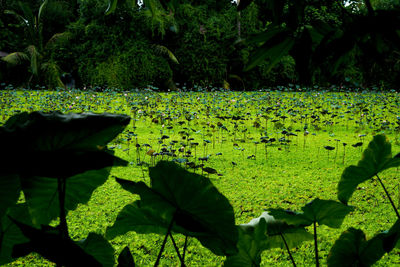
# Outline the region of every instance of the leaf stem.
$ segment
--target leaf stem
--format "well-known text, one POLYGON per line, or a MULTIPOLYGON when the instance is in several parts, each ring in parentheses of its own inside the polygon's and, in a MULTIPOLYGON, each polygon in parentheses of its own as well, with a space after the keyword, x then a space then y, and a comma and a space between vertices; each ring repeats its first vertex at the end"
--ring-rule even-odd
POLYGON ((288 245, 284 237, 283 233, 280 234, 287 250, 290 258, 294 267, 296 267, 296 262, 295 264, 294 258, 293 258, 288 245))
POLYGON ((398 218, 399 219, 400 219, 400 215, 394 203, 387 190, 382 181, 378 175, 377 173, 376 176, 388 198, 398 218))
POLYGON ((188 240, 188 236, 185 236, 185 240, 183 252, 182 258, 184 262, 187 246, 188 240))
POLYGON ((182 267, 187 266, 184 263, 184 261, 180 254, 179 249, 177 246, 175 241, 170 231, 169 235, 171 239, 173 244, 176 251, 182 267))
POLYGON ((313 224, 314 230, 314 237, 315 253, 316 267, 319 267, 320 266, 319 263, 318 249, 317 234, 317 228, 315 220, 313 224))
POLYGON ((58 193, 59 199, 60 219, 59 228, 60 230, 60 236, 65 239, 69 239, 68 228, 66 218, 65 202, 66 190, 66 178, 59 178, 61 179, 57 179, 58 183, 58 193))
POLYGON ((161 247, 156 261, 154 265, 154 267, 157 267, 159 265, 162 254, 165 247, 166 242, 171 231, 174 221, 174 217, 173 217, 168 227, 167 232, 165 236, 161 247))

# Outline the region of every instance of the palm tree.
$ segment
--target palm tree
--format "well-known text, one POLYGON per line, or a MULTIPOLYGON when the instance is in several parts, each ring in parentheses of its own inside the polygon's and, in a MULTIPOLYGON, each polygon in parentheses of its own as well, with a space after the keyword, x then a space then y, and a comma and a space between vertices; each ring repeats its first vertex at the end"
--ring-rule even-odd
MULTIPOLYGON (((28 81, 28 87, 34 78, 38 81, 44 81, 51 87, 65 87, 60 78, 60 69, 56 63, 56 62, 51 59, 45 60, 45 52, 58 40, 62 38, 67 38, 67 33, 59 33, 55 34, 45 43, 43 39, 43 12, 49 5, 49 0, 46 0, 41 4, 36 17, 33 13, 31 8, 26 4, 20 2, 19 4, 22 14, 16 12, 11 10, 6 10, 5 13, 15 16, 18 19, 25 29, 27 34, 27 40, 29 44, 23 52, 14 52, 0 59, 12 65, 17 65, 25 62, 29 62, 31 75, 28 81)), ((53 4, 57 4, 57 2, 53 2, 53 4)))

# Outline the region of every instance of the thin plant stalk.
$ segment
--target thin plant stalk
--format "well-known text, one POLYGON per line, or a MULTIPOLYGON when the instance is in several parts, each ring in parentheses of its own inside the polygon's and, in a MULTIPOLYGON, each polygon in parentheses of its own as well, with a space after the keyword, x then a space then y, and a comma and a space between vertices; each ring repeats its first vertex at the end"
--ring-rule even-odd
POLYGON ((291 253, 288 245, 285 239, 283 234, 282 233, 280 234, 284 243, 288 253, 291 261, 294 267, 296 267, 296 264, 293 257, 291 253))
POLYGON ((171 239, 176 252, 181 263, 181 265, 182 267, 185 266, 184 260, 183 259, 180 254, 179 249, 177 246, 175 241, 170 231, 169 235, 171 239))
POLYGON ((188 236, 185 236, 185 241, 183 251, 182 258, 184 262, 185 259, 186 252, 188 240, 188 236))
POLYGON ((387 190, 382 181, 378 175, 377 173, 376 176, 382 187, 392 206, 396 214, 398 219, 400 219, 400 215, 394 203, 387 190))
POLYGON ((60 212, 60 221, 59 225, 60 229, 60 236, 65 239, 68 239, 69 235, 68 234, 68 230, 66 218, 65 204, 66 186, 66 178, 59 178, 61 179, 57 179, 58 185, 59 206, 60 212))
POLYGON ((342 161, 343 165, 345 161, 345 150, 346 152, 345 147, 347 146, 344 146, 343 155, 343 159, 342 161))
POLYGON ((313 223, 314 231, 314 237, 315 253, 316 267, 319 267, 320 266, 319 263, 318 246, 317 237, 317 229, 316 222, 313 223))
POLYGON ((171 231, 174 221, 174 217, 173 217, 168 227, 167 232, 165 236, 161 247, 159 253, 157 257, 157 259, 154 265, 154 267, 157 267, 159 265, 161 257, 165 247, 165 245, 167 241, 169 235, 171 231))

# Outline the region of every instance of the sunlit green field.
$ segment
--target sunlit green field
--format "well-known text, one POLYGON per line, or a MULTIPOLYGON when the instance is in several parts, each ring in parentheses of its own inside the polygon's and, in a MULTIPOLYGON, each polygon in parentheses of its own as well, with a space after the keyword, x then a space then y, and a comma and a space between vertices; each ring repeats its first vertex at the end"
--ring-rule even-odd
MULTIPOLYGON (((392 143, 393 154, 400 152, 400 96, 396 93, 363 92, 359 93, 305 92, 188 92, 160 93, 149 91, 142 92, 42 91, 0 91, 0 123, 4 122, 12 115, 23 111, 102 112, 130 114, 132 120, 128 128, 110 144, 109 148, 115 150, 116 154, 130 162, 129 167, 119 167, 112 170, 112 176, 139 181, 149 182, 148 168, 160 160, 174 160, 187 167, 187 162, 214 168, 219 174, 204 174, 230 201, 235 211, 237 224, 245 223, 258 216, 267 208, 283 208, 297 211, 305 204, 315 198, 337 200, 336 187, 345 166, 357 163, 363 151, 374 134, 385 133, 392 143), (276 141, 268 143, 261 142, 272 137, 276 141), (334 150, 327 150, 325 146, 332 146, 334 150)), ((360 185, 349 203, 356 210, 346 217, 341 229, 332 229, 322 226, 318 228, 321 263, 326 266, 326 258, 334 242, 344 230, 350 227, 362 229, 368 238, 381 231, 389 229, 396 220, 396 216, 378 182, 372 181, 360 185)), ((112 225, 118 213, 124 206, 138 198, 123 190, 110 175, 109 180, 95 191, 89 203, 68 214, 69 231, 74 240, 82 239, 92 232, 104 234, 107 227, 112 225)), ((156 235, 143 235, 132 232, 127 235, 110 240, 118 254, 128 244, 138 266, 151 266, 156 259, 163 237, 156 235)), ((215 256, 194 239, 190 239, 186 259, 189 266, 218 266, 223 264, 224 258, 215 256)), ((292 250, 297 266, 309 266, 314 264, 314 242, 307 242, 292 250)), ((286 251, 276 249, 264 252, 262 266, 291 266, 286 251)), ((400 189, 398 185, 399 169, 392 169, 383 173, 381 177, 398 205, 400 204, 400 189)), ((175 266, 180 264, 173 247, 169 241, 161 262, 162 266, 175 266)), ((47 266, 51 264, 35 254, 14 261, 13 265, 24 265, 47 266)), ((395 250, 378 262, 378 266, 400 265, 399 250, 395 250)), ((184 241, 184 236, 179 236, 175 239, 180 247, 184 241)), ((188 168, 202 174, 201 168, 188 168)))

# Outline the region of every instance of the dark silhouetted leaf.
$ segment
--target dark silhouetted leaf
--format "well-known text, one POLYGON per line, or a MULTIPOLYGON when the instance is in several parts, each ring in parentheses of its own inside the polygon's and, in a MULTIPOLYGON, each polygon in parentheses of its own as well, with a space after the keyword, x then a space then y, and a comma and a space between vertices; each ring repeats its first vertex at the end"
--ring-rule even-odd
POLYGON ((128 205, 122 210, 113 226, 107 229, 107 236, 111 238, 132 230, 141 233, 154 233, 165 234, 170 223, 173 218, 175 223, 171 231, 198 238, 197 239, 206 247, 218 255, 229 255, 237 252, 236 247, 238 235, 234 222, 234 216, 233 209, 229 202, 213 185, 209 180, 202 176, 189 172, 172 162, 161 161, 155 167, 150 168, 151 188, 142 182, 133 182, 121 179, 117 179, 123 188, 134 194, 140 194, 141 200, 128 205))
POLYGON ((390 230, 379 234, 367 241, 365 235, 361 230, 350 228, 347 231, 343 232, 339 238, 332 247, 328 257, 328 266, 371 266, 380 259, 386 253, 390 252, 395 246, 399 239, 400 233, 400 224, 399 219, 392 227, 390 230))
POLYGON ((226 261, 224 262, 224 266, 260 266, 261 260, 261 254, 263 250, 274 248, 286 248, 283 241, 282 236, 283 235, 289 247, 295 247, 304 241, 311 240, 313 236, 304 229, 305 228, 290 226, 282 221, 275 220, 275 218, 269 215, 268 212, 264 212, 260 217, 253 219, 248 223, 239 225, 239 240, 238 245, 239 253, 235 255, 227 257, 226 261))
POLYGON ((20 181, 18 176, 16 175, 11 174, 7 175, 0 175, 0 222, 6 213, 8 208, 16 203, 19 197, 20 193, 20 181))
POLYGON ((57 229, 49 227, 40 230, 12 219, 15 224, 20 228, 22 232, 30 241, 27 243, 15 245, 13 249, 13 257, 15 258, 24 256, 32 252, 36 252, 42 256, 57 264, 67 266, 103 266, 94 257, 88 254, 78 245, 71 240, 61 238, 57 229))
POLYGON ((240 267, 243 266, 260 266, 261 260, 261 254, 266 248, 266 242, 267 238, 266 234, 266 222, 264 218, 261 218, 255 225, 249 226, 244 225, 243 228, 241 224, 238 228, 239 234, 239 240, 237 244, 238 250, 239 250, 238 254, 227 257, 224 263, 224 266, 240 267))
MULTIPOLYGON (((22 233, 20 229, 7 217, 9 216, 4 216, 0 221, 0 265, 2 265, 16 260, 12 258, 12 252, 14 245, 19 244, 26 243, 28 240, 22 233)), ((29 212, 26 204, 19 204, 8 209, 8 215, 12 217, 12 218, 16 218, 20 221, 22 221, 26 224, 31 224, 29 212)))
POLYGON ((353 210, 353 207, 347 206, 342 204, 342 203, 331 200, 321 200, 317 198, 312 201, 306 204, 302 209, 303 212, 298 213, 281 209, 269 209, 269 213, 275 218, 284 221, 290 225, 303 226, 307 226, 312 224, 316 222, 320 225, 326 225, 333 228, 339 228, 341 225, 346 215, 353 210))
POLYGON ((114 266, 115 261, 114 258, 114 249, 108 241, 102 236, 96 233, 89 233, 88 237, 81 241, 75 242, 88 254, 94 257, 103 267, 110 266, 114 266))
POLYGON ((391 144, 388 141, 385 135, 376 135, 363 152, 362 159, 358 162, 357 166, 351 165, 345 169, 338 184, 338 198, 341 202, 346 204, 359 184, 370 179, 381 171, 394 167, 400 166, 400 158, 392 158, 391 144))
MULTIPOLYGON (((22 187, 34 224, 38 226, 48 224, 53 219, 57 218, 59 215, 58 186, 57 179, 42 177, 33 177, 31 178, 24 178, 22 181, 22 187)), ((110 168, 104 168, 106 169, 88 171, 84 173, 71 177, 66 180, 66 193, 65 206, 66 210, 74 210, 79 203, 87 203, 89 200, 93 191, 105 182, 109 176, 110 168)))
MULTIPOLYGON (((28 176, 42 176, 59 178, 75 175, 93 169, 100 169, 114 164, 118 159, 108 154, 104 150, 107 144, 121 132, 129 122, 130 118, 125 115, 82 113, 78 114, 72 113, 64 115, 58 112, 49 113, 33 112, 29 113, 21 113, 10 118, 0 130, 0 145, 7 156, 4 161, 0 162, 3 174, 12 173, 28 176), (25 168, 20 168, 22 162, 25 168)), ((123 164, 120 159, 117 164, 123 164)))
POLYGON ((133 259, 132 255, 128 246, 126 246, 121 252, 119 255, 118 259, 118 263, 117 267, 135 267, 134 259, 133 259))

